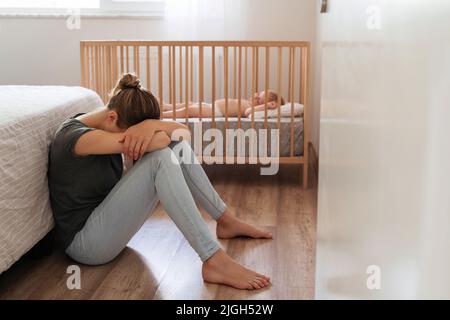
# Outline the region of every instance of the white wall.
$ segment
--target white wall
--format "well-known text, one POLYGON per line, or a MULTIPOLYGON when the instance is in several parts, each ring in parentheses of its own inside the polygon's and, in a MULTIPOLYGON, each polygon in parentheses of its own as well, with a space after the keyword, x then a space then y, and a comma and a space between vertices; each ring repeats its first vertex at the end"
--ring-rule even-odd
MULTIPOLYGON (((79 60, 79 41, 93 39, 141 39, 164 40, 305 40, 314 42, 316 17, 315 12, 317 2, 313 0, 168 0, 167 16, 161 19, 81 19, 81 30, 68 30, 64 19, 46 19, 0 18, 0 84, 67 85, 78 85, 80 81, 79 60)), ((318 109, 314 108, 310 118, 317 120, 312 125, 314 132, 312 136, 313 141, 318 145, 318 109)))
POLYGON ((448 193, 450 186, 449 101, 450 63, 450 4, 447 0, 330 0, 330 13, 320 16, 320 46, 322 50, 322 96, 317 256, 316 285, 316 298, 345 298, 368 299, 450 298, 450 203, 448 193), (368 278, 367 267, 373 265, 380 266, 381 290, 369 290, 366 284, 368 278), (380 14, 380 29, 374 29, 378 9, 380 14))

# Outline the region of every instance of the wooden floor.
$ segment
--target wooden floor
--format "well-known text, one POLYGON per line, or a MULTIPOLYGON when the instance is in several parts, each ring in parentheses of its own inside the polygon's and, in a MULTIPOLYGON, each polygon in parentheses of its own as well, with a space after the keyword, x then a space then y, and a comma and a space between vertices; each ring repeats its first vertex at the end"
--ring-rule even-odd
MULTIPOLYGON (((154 212, 119 257, 107 265, 95 267, 81 266, 81 290, 69 290, 66 285, 68 276, 67 267, 75 263, 62 253, 54 253, 47 257, 36 260, 27 257, 23 258, 7 271, 0 276, 0 299, 312 299, 314 295, 316 208, 316 188, 305 191, 301 189, 301 167, 284 165, 277 176, 260 176, 258 167, 252 166, 215 166, 206 168, 212 182, 229 207, 233 209, 239 217, 253 224, 264 227, 273 232, 274 240, 260 240, 238 239, 220 241, 223 247, 229 255, 245 265, 263 273, 270 275, 273 283, 269 288, 259 291, 242 291, 218 285, 205 284, 201 277, 201 262, 161 207, 154 212)), ((207 218, 211 231, 215 229, 215 222, 207 218)))

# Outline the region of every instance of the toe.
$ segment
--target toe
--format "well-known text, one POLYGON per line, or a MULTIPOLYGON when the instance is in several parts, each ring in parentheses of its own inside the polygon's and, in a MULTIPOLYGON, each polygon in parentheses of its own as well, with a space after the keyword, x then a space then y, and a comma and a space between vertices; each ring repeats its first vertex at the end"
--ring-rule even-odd
POLYGON ((245 285, 245 289, 250 290, 254 290, 255 289, 251 283, 249 282, 245 285))
POLYGON ((255 280, 255 279, 251 281, 252 284, 255 289, 261 289, 261 285, 259 284, 257 280, 255 280))
POLYGON ((268 232, 265 232, 264 234, 265 238, 270 239, 274 238, 273 237, 272 233, 268 232))
POLYGON ((262 279, 256 278, 254 281, 258 284, 260 288, 262 288, 266 287, 266 285, 262 279))
POLYGON ((248 290, 252 290, 256 289, 254 284, 250 281, 249 281, 246 287, 247 287, 248 290))
POLYGON ((269 285, 269 281, 267 279, 263 278, 258 278, 259 281, 263 283, 261 284, 264 284, 264 286, 268 286, 269 285))

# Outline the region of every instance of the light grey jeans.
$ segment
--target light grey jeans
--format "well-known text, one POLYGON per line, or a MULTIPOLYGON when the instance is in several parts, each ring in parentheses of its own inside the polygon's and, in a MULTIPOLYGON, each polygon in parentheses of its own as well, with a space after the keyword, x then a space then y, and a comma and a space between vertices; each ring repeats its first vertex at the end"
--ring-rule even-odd
MULTIPOLYGON (((115 186, 101 204, 93 211, 83 228, 76 235, 66 252, 71 258, 80 263, 90 265, 101 265, 113 260, 126 246, 129 241, 143 225, 149 214, 156 206, 159 200, 168 214, 203 261, 205 261, 220 249, 218 242, 211 234, 196 205, 195 201, 206 210, 213 219, 218 220, 225 210, 226 206, 213 187, 187 142, 180 142, 185 150, 189 149, 191 162, 187 163, 181 162, 180 154, 171 150, 179 143, 175 142, 167 148, 147 154, 130 169, 115 186)), ((184 160, 186 155, 181 154, 184 160)))

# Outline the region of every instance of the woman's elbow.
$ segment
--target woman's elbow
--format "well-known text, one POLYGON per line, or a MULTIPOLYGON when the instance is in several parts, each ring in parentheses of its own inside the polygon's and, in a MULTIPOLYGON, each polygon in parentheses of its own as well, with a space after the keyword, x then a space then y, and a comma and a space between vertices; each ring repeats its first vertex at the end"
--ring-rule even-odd
POLYGON ((171 141, 170 137, 166 134, 164 133, 159 136, 157 142, 156 141, 157 149, 164 149, 162 148, 168 147, 171 142, 171 141))
POLYGON ((171 140, 169 136, 165 134, 163 138, 161 139, 163 140, 162 143, 163 147, 165 147, 169 146, 169 145, 171 142, 171 140))
POLYGON ((171 140, 168 136, 167 134, 160 132, 158 133, 156 133, 152 141, 147 150, 147 152, 150 152, 166 148, 167 147, 168 147, 171 142, 171 140))

